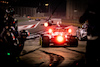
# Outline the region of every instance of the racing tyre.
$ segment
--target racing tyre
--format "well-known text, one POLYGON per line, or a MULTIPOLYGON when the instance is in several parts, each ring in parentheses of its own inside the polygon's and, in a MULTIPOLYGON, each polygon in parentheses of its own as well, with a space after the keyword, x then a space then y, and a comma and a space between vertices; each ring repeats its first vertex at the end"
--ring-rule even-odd
POLYGON ((77 47, 78 45, 78 39, 77 38, 73 36, 71 40, 70 38, 70 43, 69 43, 71 47, 77 47))
POLYGON ((49 45, 49 37, 48 36, 44 36, 40 38, 42 39, 40 45, 42 45, 42 47, 48 47, 49 45))

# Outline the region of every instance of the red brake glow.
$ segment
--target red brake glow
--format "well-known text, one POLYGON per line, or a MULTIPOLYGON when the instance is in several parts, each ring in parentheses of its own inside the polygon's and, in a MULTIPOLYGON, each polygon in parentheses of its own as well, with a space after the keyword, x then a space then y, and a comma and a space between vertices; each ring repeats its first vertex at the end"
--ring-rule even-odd
POLYGON ((55 39, 59 42, 63 42, 64 41, 64 37, 62 36, 57 36, 57 39, 55 39))
POLYGON ((44 26, 47 27, 48 25, 48 23, 44 23, 44 26))
POLYGON ((49 29, 49 33, 52 33, 54 31, 51 29, 49 29))
POLYGON ((72 31, 72 29, 68 29, 68 33, 71 33, 72 31))

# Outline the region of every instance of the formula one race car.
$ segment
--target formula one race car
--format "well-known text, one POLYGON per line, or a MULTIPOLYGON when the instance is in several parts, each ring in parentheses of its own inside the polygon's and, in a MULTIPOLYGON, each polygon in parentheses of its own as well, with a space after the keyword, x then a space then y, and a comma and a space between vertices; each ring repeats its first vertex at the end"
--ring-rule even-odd
POLYGON ((65 46, 77 47, 78 45, 78 41, 76 36, 72 36, 71 31, 72 33, 72 29, 71 29, 67 27, 57 27, 52 29, 51 28, 47 30, 49 31, 43 33, 42 35, 41 33, 40 40, 40 45, 43 47, 47 47, 51 45, 49 44, 59 46, 63 46, 67 47, 65 46))

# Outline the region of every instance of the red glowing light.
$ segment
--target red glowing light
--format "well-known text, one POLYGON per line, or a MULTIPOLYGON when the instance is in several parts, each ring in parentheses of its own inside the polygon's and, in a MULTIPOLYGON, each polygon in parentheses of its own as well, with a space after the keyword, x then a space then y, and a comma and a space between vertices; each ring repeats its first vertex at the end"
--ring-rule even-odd
POLYGON ((59 42, 63 42, 64 41, 64 37, 62 36, 57 36, 57 41, 59 42))
POLYGON ((72 31, 72 29, 68 29, 68 33, 71 33, 72 31))
POLYGON ((15 22, 12 23, 15 24, 15 22))

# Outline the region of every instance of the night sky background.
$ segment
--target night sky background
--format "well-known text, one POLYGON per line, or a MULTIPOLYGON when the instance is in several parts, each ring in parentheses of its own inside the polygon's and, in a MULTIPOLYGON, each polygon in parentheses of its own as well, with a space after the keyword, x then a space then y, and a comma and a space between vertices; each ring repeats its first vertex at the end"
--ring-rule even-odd
MULTIPOLYGON (((65 7, 66 3, 67 0, 4 0, 4 1, 8 1, 10 5, 17 6, 31 7, 39 7, 39 6, 43 7, 45 3, 48 3, 54 7, 58 4, 61 3, 60 5, 63 9, 65 7)), ((99 0, 88 0, 88 3, 91 4, 95 4, 95 1, 97 4, 97 1, 100 5, 99 0)), ((81 0, 83 1, 85 0, 81 0)), ((2 0, 2 1, 3 1, 3 0, 2 0)))
POLYGON ((4 0, 7 1, 12 5, 17 6, 24 6, 31 7, 35 7, 39 6, 39 3, 42 5, 46 3, 55 4, 55 5, 59 3, 59 2, 63 2, 63 3, 67 1, 65 0, 4 0))
MULTIPOLYGON (((15 7, 33 7, 33 8, 39 8, 37 9, 37 12, 46 13, 49 12, 49 9, 50 9, 50 12, 53 12, 55 10, 55 11, 57 14, 60 14, 61 13, 61 14, 65 14, 66 13, 66 7, 67 6, 66 3, 67 3, 67 0, 5 0, 5 1, 8 1, 11 6, 15 6, 15 7), (48 7, 45 6, 46 3, 48 3, 49 5, 48 7)), ((93 4, 93 7, 94 5, 97 5, 97 2, 99 4, 99 0, 87 0, 88 1, 88 4, 93 4)), ((85 2, 84 0, 81 0, 82 2, 85 2)), ((70 1, 75 1, 75 0, 70 0, 70 1)), ((78 0, 77 0, 78 1, 78 0)), ((80 0, 79 1, 80 1, 80 0)), ((91 5, 90 6, 91 6, 91 5)))
MULTIPOLYGON (((54 9, 58 5, 59 7, 58 9, 60 8, 61 10, 65 10, 65 7, 66 7, 66 2, 67 0, 4 0, 4 1, 8 1, 10 5, 12 5, 12 6, 23 6, 23 7, 41 7, 41 8, 44 8, 45 6, 44 4, 49 3, 52 9, 54 9), (60 3, 60 4, 59 3, 60 3), (59 4, 59 5, 58 4, 59 4)), ((89 4, 94 4, 95 2, 99 2, 99 0, 88 0, 88 2, 89 4)), ((84 1, 84 0, 83 1, 84 1)))
POLYGON ((56 9, 56 11, 61 12, 65 12, 66 10, 66 0, 6 0, 4 1, 8 1, 10 5, 14 6, 23 7, 30 7, 39 8, 41 10, 42 8, 42 12, 45 12, 46 9, 49 8, 49 7, 46 7, 45 4, 48 3, 50 7, 50 8, 52 12, 56 9))

